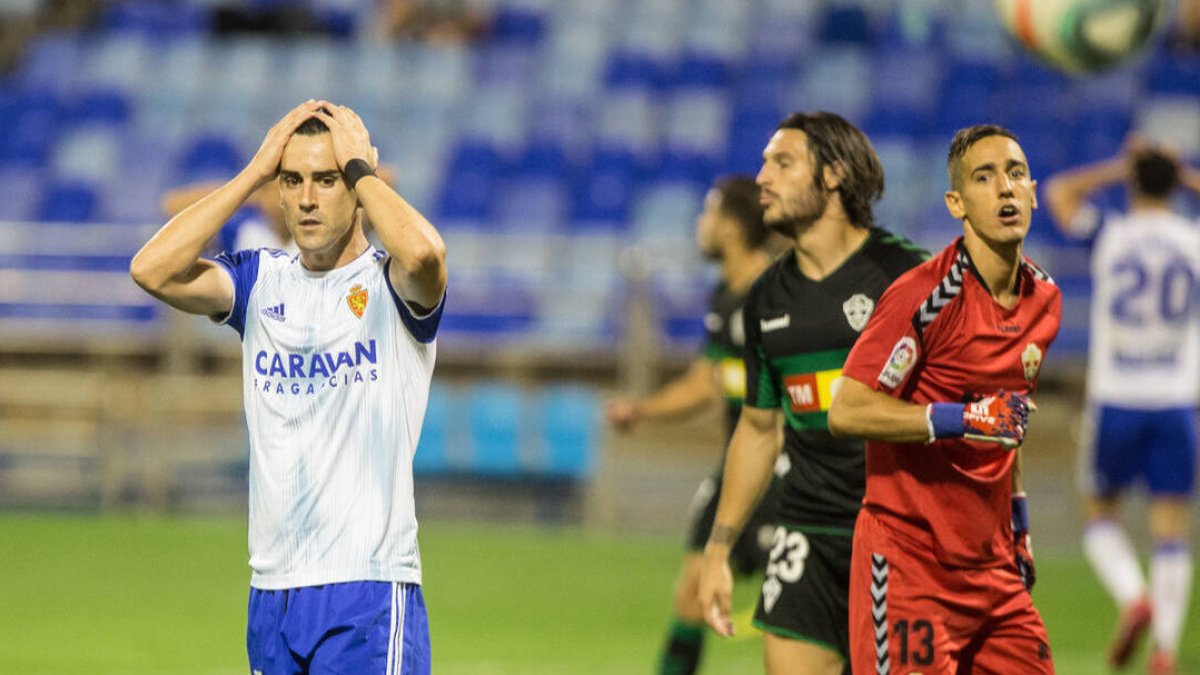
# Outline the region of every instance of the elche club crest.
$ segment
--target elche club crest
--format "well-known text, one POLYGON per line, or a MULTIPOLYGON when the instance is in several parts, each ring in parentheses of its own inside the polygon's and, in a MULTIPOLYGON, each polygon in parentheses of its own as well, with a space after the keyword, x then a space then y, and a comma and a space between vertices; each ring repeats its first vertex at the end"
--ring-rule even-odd
POLYGON ((842 308, 848 323, 853 330, 860 332, 866 326, 873 311, 875 304, 873 300, 864 294, 859 293, 852 296, 842 304, 842 308))
POLYGON ((1025 379, 1032 383, 1037 376, 1043 359, 1043 354, 1040 348, 1034 343, 1029 343, 1021 354, 1021 360, 1023 367, 1025 379))
POLYGON ((355 284, 350 288, 349 293, 345 298, 350 309, 356 317, 361 319, 368 302, 368 291, 359 284, 355 284))

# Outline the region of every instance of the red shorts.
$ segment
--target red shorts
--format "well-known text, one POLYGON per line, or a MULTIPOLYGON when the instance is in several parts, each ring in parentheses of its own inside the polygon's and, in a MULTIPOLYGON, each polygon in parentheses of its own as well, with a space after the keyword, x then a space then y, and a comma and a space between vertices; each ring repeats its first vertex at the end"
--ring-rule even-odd
POLYGON ((853 541, 849 602, 850 654, 853 673, 860 675, 920 673, 924 675, 965 673, 982 674, 1049 674, 1055 672, 1044 625, 1013 564, 990 568, 957 568, 941 565, 930 549, 894 531, 863 508, 858 518, 853 541))

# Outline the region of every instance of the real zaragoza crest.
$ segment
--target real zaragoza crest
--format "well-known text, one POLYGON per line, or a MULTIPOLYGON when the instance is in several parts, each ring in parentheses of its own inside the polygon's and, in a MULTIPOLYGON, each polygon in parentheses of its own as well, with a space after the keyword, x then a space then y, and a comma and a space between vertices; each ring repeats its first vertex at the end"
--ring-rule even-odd
POLYGON ((355 284, 351 288, 346 298, 347 303, 350 309, 360 320, 365 310, 368 300, 368 291, 359 284, 355 284))
POLYGON ((873 311, 875 304, 873 300, 864 294, 859 293, 854 295, 843 303, 843 310, 847 320, 852 329, 859 333, 865 327, 873 311))

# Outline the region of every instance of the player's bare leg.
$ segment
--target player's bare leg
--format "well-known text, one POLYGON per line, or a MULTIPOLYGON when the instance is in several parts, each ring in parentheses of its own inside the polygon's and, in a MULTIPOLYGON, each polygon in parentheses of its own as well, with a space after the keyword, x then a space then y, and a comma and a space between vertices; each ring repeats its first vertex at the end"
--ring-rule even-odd
POLYGON ((1150 567, 1150 595, 1153 605, 1153 616, 1151 626, 1154 648, 1150 663, 1150 670, 1153 675, 1168 675, 1175 672, 1175 661, 1190 598, 1192 570, 1193 564, 1188 545, 1189 519, 1189 501, 1185 496, 1151 496, 1149 519, 1154 546, 1150 567))
POLYGON ((702 653, 705 630, 702 606, 699 599, 699 589, 703 557, 699 552, 689 552, 684 558, 676 585, 674 601, 674 618, 660 659, 659 672, 686 675, 697 671, 702 653))
POLYGON ((769 633, 764 633, 764 658, 767 675, 841 675, 844 669, 845 663, 842 657, 830 649, 808 642, 784 637, 769 633))
POLYGON ((1120 668, 1127 664, 1141 639, 1151 626, 1152 606, 1147 593, 1145 579, 1135 552, 1119 520, 1119 499, 1115 496, 1087 498, 1084 504, 1085 525, 1084 542, 1085 553, 1100 582, 1117 604, 1120 611, 1120 617, 1109 647, 1108 660, 1111 667, 1120 668))

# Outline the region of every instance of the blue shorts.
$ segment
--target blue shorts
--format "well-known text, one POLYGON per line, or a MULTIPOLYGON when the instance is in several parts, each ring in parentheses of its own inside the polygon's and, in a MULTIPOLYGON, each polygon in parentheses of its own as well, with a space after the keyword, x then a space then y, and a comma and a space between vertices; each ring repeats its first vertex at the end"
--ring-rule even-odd
POLYGON ((1191 407, 1156 410, 1143 410, 1103 406, 1091 408, 1091 431, 1094 435, 1085 446, 1088 451, 1091 494, 1101 497, 1111 496, 1127 488, 1140 479, 1144 479, 1150 494, 1166 496, 1189 496, 1194 489, 1197 459, 1197 436, 1196 413, 1191 407))
POLYGON ((354 582, 281 590, 251 589, 248 612, 247 648, 252 675, 331 675, 335 674, 394 675, 428 675, 431 669, 430 646, 425 605, 419 585, 388 582, 354 582))

